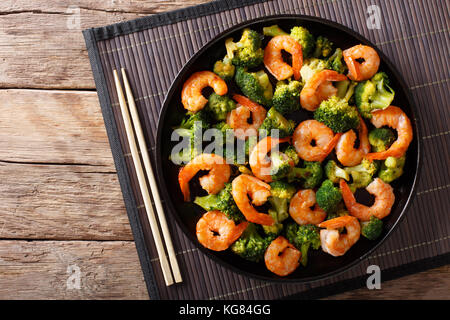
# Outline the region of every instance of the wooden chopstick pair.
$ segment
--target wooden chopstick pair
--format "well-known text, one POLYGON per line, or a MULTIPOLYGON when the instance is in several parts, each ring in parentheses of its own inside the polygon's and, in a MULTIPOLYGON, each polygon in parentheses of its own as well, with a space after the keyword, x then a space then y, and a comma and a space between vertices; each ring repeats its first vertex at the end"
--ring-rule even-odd
POLYGON ((113 70, 115 83, 127 137, 129 144, 134 165, 136 172, 141 193, 144 200, 144 204, 155 243, 161 266, 166 285, 169 286, 173 284, 175 279, 176 283, 182 282, 182 279, 165 216, 162 206, 155 178, 151 165, 147 147, 132 93, 124 67, 121 71, 127 97, 126 101, 124 95, 117 71, 113 70), (139 155, 138 147, 134 136, 133 125, 136 134, 145 169, 154 201, 160 226, 162 230, 162 234, 165 242, 170 263, 167 258, 158 225, 155 213, 153 208, 145 175, 139 155))

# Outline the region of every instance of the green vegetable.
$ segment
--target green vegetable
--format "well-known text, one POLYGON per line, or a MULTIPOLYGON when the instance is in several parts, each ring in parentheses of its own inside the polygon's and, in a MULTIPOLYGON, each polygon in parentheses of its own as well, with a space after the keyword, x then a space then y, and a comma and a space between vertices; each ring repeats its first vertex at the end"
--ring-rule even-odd
POLYGON ((262 38, 260 34, 255 31, 248 28, 244 28, 241 38, 238 42, 233 42, 232 38, 227 39, 225 42, 227 52, 227 56, 231 59, 232 63, 236 66, 251 68, 256 67, 262 63, 264 55, 264 51, 261 47, 262 38))
POLYGON ((223 138, 223 142, 221 146, 222 148, 221 150, 216 147, 214 153, 226 158, 227 163, 237 164, 239 152, 235 153, 234 147, 235 143, 234 144, 235 139, 234 135, 233 130, 225 121, 222 121, 213 126, 214 128, 220 130, 223 138), (222 151, 222 153, 219 152, 222 151))
POLYGON ((361 222, 361 234, 365 237, 370 240, 374 240, 378 238, 381 235, 383 227, 383 221, 379 219, 374 216, 371 216, 369 221, 367 221, 361 222))
POLYGON ((276 181, 285 178, 291 171, 292 167, 290 158, 285 154, 281 152, 275 152, 273 150, 270 156, 271 164, 270 173, 272 180, 276 181))
POLYGON ((327 39, 328 38, 322 36, 318 36, 315 43, 315 51, 314 49, 313 57, 317 58, 328 57, 332 52, 333 43, 327 39))
POLYGON ((245 96, 254 101, 264 106, 269 106, 272 104, 273 88, 271 84, 268 76, 263 70, 256 72, 247 72, 246 68, 237 67, 235 77, 235 81, 237 85, 245 96))
POLYGON ((340 179, 343 179, 349 181, 350 177, 347 171, 339 167, 334 160, 329 160, 325 166, 325 174, 328 180, 332 181, 334 183, 338 183, 340 179))
POLYGON ((302 86, 301 82, 293 80, 288 83, 284 81, 279 81, 276 86, 274 94, 272 99, 273 107, 279 112, 284 115, 300 110, 300 93, 302 86))
POLYGON ((341 48, 337 48, 333 54, 326 60, 327 69, 330 69, 342 74, 344 74, 347 69, 345 62, 343 60, 343 56, 341 48))
POLYGON ((371 112, 375 110, 387 108, 390 105, 394 98, 395 93, 393 89, 389 86, 389 80, 387 75, 383 72, 379 72, 370 79, 360 82, 357 86, 355 90, 355 100, 356 104, 362 116, 370 119, 372 116, 371 112))
POLYGON ((200 197, 195 197, 194 203, 198 205, 207 211, 218 210, 222 212, 230 219, 236 222, 240 222, 246 219, 238 208, 235 202, 231 193, 232 189, 231 183, 227 183, 223 189, 217 194, 211 194, 206 196, 200 197))
POLYGON ((219 95, 213 92, 208 99, 208 104, 205 109, 211 114, 213 119, 218 121, 222 121, 226 120, 227 114, 232 110, 236 108, 236 103, 230 98, 226 95, 219 95))
POLYGON ((263 122, 259 129, 260 136, 274 136, 273 130, 278 130, 278 137, 283 138, 292 135, 294 131, 295 127, 295 122, 291 120, 287 120, 284 116, 273 107, 269 109, 263 122))
POLYGON ((301 77, 303 82, 306 83, 311 79, 313 75, 323 70, 328 68, 327 62, 325 60, 314 58, 310 58, 305 60, 304 59, 302 67, 300 71, 301 77))
POLYGON ((339 205, 342 200, 342 195, 339 188, 335 187, 332 181, 326 179, 316 193, 316 201, 320 208, 326 211, 328 213, 337 211, 339 205))
POLYGON ((291 172, 287 176, 289 182, 297 181, 301 181, 303 189, 311 189, 317 187, 320 183, 322 179, 323 175, 323 170, 320 162, 314 162, 304 161, 304 167, 301 168, 297 167, 292 168, 291 172))
MULTIPOLYGON (((341 202, 338 206, 337 210, 335 212, 329 213, 328 212, 326 220, 330 220, 336 218, 349 215, 349 213, 346 209, 343 203, 341 202)), ((344 229, 343 227, 342 231, 344 229)))
POLYGON ((292 37, 302 45, 303 53, 303 58, 305 59, 311 57, 312 54, 316 45, 314 37, 306 28, 300 26, 296 26, 291 29, 290 36, 292 37))
POLYGON ((230 58, 227 57, 229 56, 225 56, 223 60, 219 60, 215 62, 213 69, 213 72, 220 76, 223 80, 228 81, 232 80, 234 76, 235 72, 235 67, 232 63, 230 58))
POLYGON ((336 133, 341 132, 345 132, 351 129, 357 128, 359 124, 359 117, 358 110, 354 106, 350 106, 345 99, 340 99, 336 96, 332 96, 327 100, 322 101, 319 107, 315 110, 314 115, 314 119, 326 125, 336 133))
POLYGON ((398 179, 403 173, 403 168, 405 163, 406 157, 407 156, 403 156, 398 158, 393 157, 389 157, 382 162, 380 170, 378 174, 378 177, 382 180, 387 183, 390 183, 396 179, 398 179))
POLYGON ((357 188, 364 188, 373 181, 373 178, 378 169, 378 163, 374 161, 372 162, 364 158, 360 164, 352 167, 347 167, 343 169, 350 174, 352 178, 352 182, 349 186, 353 193, 357 188))
POLYGON ((263 226, 263 230, 269 235, 273 235, 275 236, 279 234, 283 228, 282 222, 289 217, 289 211, 288 213, 290 199, 293 197, 296 192, 296 188, 292 185, 283 181, 275 181, 270 183, 271 189, 271 195, 268 200, 272 208, 268 210, 269 215, 274 219, 275 223, 271 226, 263 226))
POLYGON ((271 25, 273 26, 265 27, 263 29, 263 35, 266 36, 273 37, 281 35, 288 35, 288 33, 287 33, 281 29, 278 25, 271 25))
POLYGON ((396 139, 395 133, 390 129, 388 128, 375 128, 369 132, 368 138, 373 152, 381 152, 386 150, 393 144, 396 139))
POLYGON ((286 225, 286 237, 288 241, 301 251, 301 263, 303 266, 307 266, 309 248, 311 248, 315 250, 319 249, 321 245, 319 229, 316 225, 299 225, 293 222, 286 225))
POLYGON ((298 155, 298 154, 293 146, 289 145, 283 152, 285 154, 294 162, 294 166, 298 165, 300 159, 298 155))
POLYGON ((267 236, 263 237, 260 232, 260 228, 257 224, 250 223, 239 239, 231 245, 231 251, 236 254, 245 259, 250 261, 257 262, 261 261, 264 257, 264 254, 267 248, 273 240, 275 238, 272 236, 267 236))

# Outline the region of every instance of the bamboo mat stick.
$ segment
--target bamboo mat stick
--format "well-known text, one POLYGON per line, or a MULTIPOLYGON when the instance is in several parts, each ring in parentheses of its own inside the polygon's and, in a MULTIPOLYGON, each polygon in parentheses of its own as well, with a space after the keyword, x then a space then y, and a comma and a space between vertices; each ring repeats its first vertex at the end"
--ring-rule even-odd
POLYGON ((128 105, 130 111, 136 134, 144 165, 146 171, 155 205, 164 240, 165 242, 172 270, 176 283, 182 282, 182 279, 171 237, 162 205, 157 184, 151 164, 147 146, 134 99, 124 68, 122 68, 121 71, 127 97, 128 105))
POLYGON ((157 251, 166 285, 169 286, 173 284, 173 279, 170 267, 164 248, 159 229, 153 209, 145 176, 140 159, 139 154, 134 135, 131 121, 126 102, 118 75, 117 71, 113 70, 114 78, 125 129, 131 152, 133 161, 137 175, 139 185, 142 195, 147 215, 157 251))

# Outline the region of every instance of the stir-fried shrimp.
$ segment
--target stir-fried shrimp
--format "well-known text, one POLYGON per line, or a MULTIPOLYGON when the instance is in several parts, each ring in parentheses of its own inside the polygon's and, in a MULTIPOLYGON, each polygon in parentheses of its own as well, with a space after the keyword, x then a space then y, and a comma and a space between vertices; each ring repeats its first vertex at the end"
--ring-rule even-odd
POLYGON ((224 95, 228 92, 228 88, 226 82, 216 74, 210 71, 201 71, 195 73, 190 76, 183 86, 182 93, 182 103, 184 108, 192 112, 196 112, 200 110, 205 106, 208 101, 202 94, 202 90, 206 87, 212 87, 216 94, 220 95, 224 95))
POLYGON ((395 157, 397 158, 403 156, 407 150, 413 138, 413 129, 410 120, 404 112, 400 108, 391 105, 387 108, 382 110, 373 111, 371 121, 374 126, 378 128, 385 126, 389 126, 397 131, 397 140, 385 151, 366 154, 366 158, 372 160, 383 160, 389 157, 395 157))
POLYGON ((350 48, 343 51, 344 60, 349 70, 349 76, 352 80, 359 81, 366 80, 371 78, 377 73, 380 63, 380 59, 378 54, 374 48, 360 44, 350 48), (363 62, 359 62, 360 59, 364 60, 363 62))
POLYGON ((214 154, 201 154, 193 159, 185 166, 180 169, 178 176, 179 184, 185 201, 190 201, 190 196, 189 181, 201 170, 209 170, 209 173, 199 178, 200 186, 210 194, 215 194, 219 192, 229 180, 231 173, 230 165, 226 164, 226 160, 222 157, 214 154))
POLYGON ((303 60, 302 48, 301 44, 291 37, 286 35, 280 35, 272 38, 268 44, 264 51, 264 64, 271 74, 278 80, 283 80, 289 78, 293 75, 295 80, 300 80, 300 69, 302 68, 303 60), (291 54, 292 58, 292 66, 283 61, 282 49, 291 54))
POLYGON ((384 182, 379 178, 375 178, 365 189, 376 198, 373 205, 369 207, 359 203, 357 203, 355 197, 347 184, 344 180, 340 179, 340 188, 344 202, 350 214, 363 221, 368 221, 372 215, 380 219, 382 219, 390 214, 393 205, 395 201, 395 197, 392 186, 384 182))
POLYGON ((318 226, 322 228, 327 228, 320 231, 321 244, 323 251, 328 253, 333 256, 342 256, 359 240, 361 231, 360 224, 357 218, 350 216, 342 216, 337 218, 331 219, 321 223, 318 226), (347 233, 339 233, 338 229, 345 227, 347 233))
POLYGON ((267 113, 266 109, 260 105, 241 95, 236 94, 232 97, 238 103, 237 108, 228 113, 227 118, 227 123, 233 130, 236 137, 243 140, 250 136, 256 136, 258 132, 258 128, 262 125, 267 113), (251 116, 252 123, 247 122, 251 116))
POLYGON ((273 218, 268 214, 258 212, 253 206, 252 204, 259 206, 265 203, 271 194, 270 189, 272 188, 268 184, 252 176, 246 174, 242 174, 232 181, 232 195, 235 202, 239 209, 250 223, 251 222, 263 225, 272 225, 274 222, 273 218), (250 204, 249 196, 253 200, 250 204))
POLYGON ((300 263, 301 256, 301 252, 292 245, 287 239, 282 236, 280 236, 273 240, 267 249, 264 258, 267 269, 276 274, 280 276, 286 276, 290 274, 297 269, 300 263))
POLYGON ((347 80, 347 77, 344 75, 332 70, 322 70, 312 76, 310 80, 306 83, 302 90, 300 94, 300 102, 302 107, 307 110, 312 111, 316 110, 319 106, 322 101, 327 99, 331 96, 337 94, 337 89, 332 87, 331 81, 340 81, 347 80))
POLYGON ((368 138, 368 130, 363 119, 360 116, 360 124, 358 129, 359 137, 359 147, 356 149, 354 146, 356 139, 356 135, 354 131, 350 130, 343 134, 339 140, 336 146, 336 151, 337 159, 345 166, 355 166, 359 164, 363 160, 364 156, 370 152, 370 144, 368 138))
POLYGON ((305 190, 299 190, 290 201, 289 212, 290 216, 300 225, 311 224, 318 224, 322 222, 326 217, 327 213, 323 210, 317 205, 316 200, 315 192, 309 188, 305 190), (311 207, 314 206, 314 209, 311 207))
MULTIPOLYGON (((272 180, 271 176, 272 172, 272 163, 268 154, 274 148, 281 143, 288 142, 290 138, 272 138, 271 136, 267 136, 256 144, 249 156, 249 163, 253 174, 260 179, 266 182, 271 182, 272 180)), ((293 160, 291 165, 294 166, 293 160)))
POLYGON ((248 222, 241 222, 240 224, 236 225, 234 221, 227 218, 225 214, 219 211, 208 211, 198 221, 196 227, 196 233, 198 241, 206 248, 216 251, 221 251, 225 250, 240 237, 248 225, 248 222))
POLYGON ((332 130, 325 125, 315 120, 307 120, 300 123, 295 130, 293 136, 293 144, 300 158, 306 161, 323 161, 332 150, 333 150, 342 134, 343 133, 334 134, 332 130), (314 141, 315 145, 310 144, 314 141))

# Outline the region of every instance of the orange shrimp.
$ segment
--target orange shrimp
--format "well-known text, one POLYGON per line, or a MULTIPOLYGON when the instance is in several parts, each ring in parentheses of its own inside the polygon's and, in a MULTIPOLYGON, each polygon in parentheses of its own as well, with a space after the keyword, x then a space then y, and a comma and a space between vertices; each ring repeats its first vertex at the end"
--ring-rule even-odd
MULTIPOLYGON (((290 138, 272 138, 271 136, 267 136, 256 144, 256 145, 252 150, 249 157, 249 163, 252 171, 255 176, 262 180, 266 182, 271 182, 272 180, 271 176, 272 170, 272 163, 270 159, 267 155, 276 146, 281 143, 288 142, 290 138)), ((294 166, 293 160, 290 165, 294 166)))
POLYGON ((238 208, 249 222, 251 222, 263 225, 273 225, 274 219, 268 214, 260 213, 250 204, 249 195, 254 205, 259 206, 265 203, 271 194, 270 189, 272 188, 268 184, 252 176, 245 174, 241 174, 232 181, 232 196, 238 208))
POLYGON ((325 221, 317 225, 322 228, 327 228, 320 231, 320 235, 322 250, 327 253, 333 256, 342 256, 359 240, 360 236, 360 224, 357 218, 350 216, 343 216, 336 218, 325 221), (341 228, 345 227, 347 232, 341 235, 337 229, 341 228))
POLYGON ((370 152, 370 144, 368 138, 368 130, 363 119, 360 116, 360 124, 358 130, 359 134, 360 146, 356 149, 354 148, 354 144, 356 140, 356 135, 354 131, 350 130, 343 134, 339 140, 336 146, 336 155, 338 160, 345 166, 355 166, 359 164, 363 160, 364 156, 370 152))
POLYGON ((280 236, 273 240, 267 249, 264 256, 265 262, 267 269, 279 276, 286 276, 290 274, 297 269, 300 263, 301 257, 301 252, 292 245, 287 239, 282 236, 280 236))
POLYGON ((199 71, 201 72, 196 72, 190 76, 183 86, 181 95, 184 108, 190 111, 195 112, 199 111, 205 106, 208 101, 202 94, 202 91, 204 88, 209 86, 213 88, 216 94, 221 95, 225 95, 228 91, 227 85, 224 80, 214 73, 210 71, 199 71))
POLYGON ((262 124, 266 116, 267 112, 265 108, 258 104, 252 101, 246 97, 241 95, 236 94, 232 97, 238 103, 237 108, 228 113, 227 118, 227 123, 233 130, 236 137, 243 140, 250 136, 256 136, 258 133, 258 129, 262 124), (251 125, 248 121, 251 115, 252 122, 251 125))
POLYGON ((211 250, 218 251, 226 250, 229 246, 239 238, 248 226, 248 222, 241 222, 240 224, 236 225, 234 221, 227 218, 225 214, 219 211, 208 211, 198 221, 196 227, 196 233, 198 241, 205 247, 211 250))
POLYGON ((295 130, 293 136, 293 144, 300 158, 306 161, 323 161, 334 148, 342 135, 342 133, 334 134, 332 130, 325 125, 315 120, 307 120, 300 123, 295 130), (315 141, 315 146, 311 145, 312 141, 315 141))
POLYGON ((333 81, 340 81, 347 80, 347 77, 344 75, 332 70, 323 70, 319 72, 314 74, 311 78, 305 85, 302 90, 300 94, 300 100, 301 106, 305 109, 309 111, 313 111, 317 109, 322 101, 328 99, 329 97, 337 94, 337 89, 333 87, 330 82, 333 81))
POLYGON ((190 196, 189 181, 201 170, 209 170, 209 173, 199 178, 200 184, 209 194, 215 194, 224 188, 225 183, 229 180, 231 173, 230 165, 226 164, 226 160, 222 157, 218 155, 205 153, 199 155, 193 159, 185 166, 180 169, 178 176, 179 184, 184 197, 184 201, 190 201, 190 196))
POLYGON ((302 45, 291 37, 286 35, 280 35, 272 38, 267 45, 264 51, 264 62, 265 66, 274 77, 278 80, 283 80, 289 78, 293 75, 296 80, 300 80, 300 72, 303 62, 302 45), (282 60, 282 50, 286 51, 292 55, 292 67, 282 60))
POLYGON ((346 182, 342 178, 340 181, 340 188, 344 202, 351 215, 354 216, 362 221, 368 221, 372 215, 380 219, 382 219, 390 214, 393 205, 395 201, 395 196, 392 187, 378 178, 376 178, 365 188, 369 193, 375 196, 375 200, 372 206, 368 207, 357 202, 352 192, 346 182))
POLYGON ((373 111, 371 121, 374 126, 378 128, 386 125, 396 130, 397 132, 397 139, 387 150, 379 152, 369 153, 365 156, 368 160, 383 160, 389 157, 394 157, 398 158, 404 155, 410 144, 413 138, 413 129, 410 120, 404 112, 400 108, 391 105, 387 108, 382 110, 373 111))
POLYGON ((380 63, 380 59, 378 54, 374 48, 360 44, 350 48, 343 51, 343 57, 349 70, 349 78, 353 80, 358 81, 366 80, 371 78, 377 73, 380 63), (358 62, 357 59, 363 59, 365 62, 358 62))
POLYGON ((315 192, 309 188, 305 190, 299 190, 290 201, 289 212, 290 216, 300 225, 311 224, 318 224, 322 222, 326 217, 327 213, 323 210, 317 205, 316 200, 315 192), (315 205, 314 209, 310 208, 315 205))

